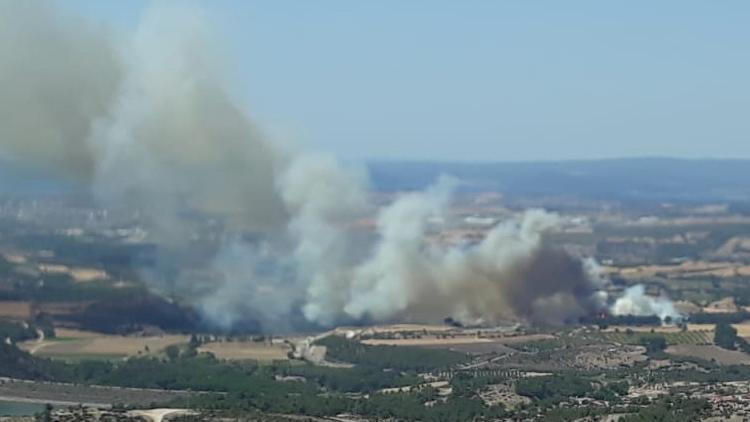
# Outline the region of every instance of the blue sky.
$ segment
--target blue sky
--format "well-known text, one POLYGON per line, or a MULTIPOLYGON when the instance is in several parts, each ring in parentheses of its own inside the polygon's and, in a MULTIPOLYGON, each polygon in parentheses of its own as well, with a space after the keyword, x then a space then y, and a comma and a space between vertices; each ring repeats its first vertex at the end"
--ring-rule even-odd
MULTIPOLYGON (((750 158, 750 1, 585 1, 295 0, 237 1, 220 0, 199 2, 209 13, 231 56, 238 94, 266 131, 345 158, 507 161, 649 156, 750 158)), ((124 31, 132 30, 146 1, 59 0, 66 9, 113 24, 124 31)))

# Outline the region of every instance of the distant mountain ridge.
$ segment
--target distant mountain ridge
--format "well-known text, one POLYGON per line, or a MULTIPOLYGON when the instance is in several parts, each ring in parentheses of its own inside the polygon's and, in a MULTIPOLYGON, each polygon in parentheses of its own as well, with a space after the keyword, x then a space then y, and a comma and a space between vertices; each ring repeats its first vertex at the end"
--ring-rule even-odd
POLYGON ((507 195, 530 196, 552 196, 561 195, 597 199, 624 199, 705 200, 750 201, 750 160, 711 159, 641 158, 582 160, 546 162, 459 162, 373 161, 367 163, 373 188, 386 192, 422 189, 432 183, 442 174, 448 174, 461 179, 463 191, 500 191, 507 195))
MULTIPOLYGON (((628 158, 622 159, 582 160, 537 162, 450 162, 373 160, 366 163, 373 189, 383 192, 409 191, 423 189, 436 181, 441 174, 453 176, 461 180, 460 190, 466 192, 497 191, 509 196, 562 196, 609 200, 729 201, 736 202, 750 202, 750 159, 687 159, 665 158, 628 158)), ((86 188, 68 180, 56 179, 43 169, 35 170, 22 167, 9 161, 0 159, 0 193, 28 195, 80 191, 86 188)))

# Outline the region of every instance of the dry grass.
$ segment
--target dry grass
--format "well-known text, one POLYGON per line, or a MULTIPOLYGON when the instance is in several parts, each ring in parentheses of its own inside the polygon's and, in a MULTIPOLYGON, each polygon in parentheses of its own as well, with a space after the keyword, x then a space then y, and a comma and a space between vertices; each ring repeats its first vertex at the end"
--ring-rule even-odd
POLYGON ((98 280, 106 280, 110 278, 105 271, 99 269, 82 267, 74 268, 58 264, 40 264, 36 267, 41 273, 52 274, 62 274, 70 276, 75 282, 88 282, 98 280))
POLYGON ((745 338, 750 338, 750 322, 746 321, 738 324, 732 324, 732 325, 737 331, 738 336, 745 338))
POLYGON ((95 338, 104 336, 103 334, 95 332, 76 329, 66 328, 55 328, 56 338, 65 340, 70 339, 76 339, 95 338))
POLYGON ((82 283, 100 280, 109 280, 109 275, 105 271, 93 268, 74 268, 69 271, 71 276, 75 282, 82 283))
POLYGON ((105 335, 86 331, 66 329, 57 329, 57 338, 46 340, 40 343, 35 341, 27 342, 20 345, 23 349, 31 351, 36 355, 58 359, 78 359, 82 358, 99 359, 125 358, 131 356, 153 354, 157 354, 164 350, 167 346, 188 343, 188 337, 183 335, 171 335, 147 337, 123 336, 105 335))
POLYGON ((693 357, 708 360, 715 360, 717 363, 726 365, 745 364, 750 364, 750 355, 746 354, 742 352, 723 349, 717 346, 709 345, 676 345, 667 347, 666 352, 672 355, 693 357))
POLYGON ((39 311, 54 316, 69 315, 81 312, 89 305, 93 302, 91 301, 80 301, 78 302, 57 302, 41 303, 37 304, 39 311))
POLYGON ((260 342, 214 342, 204 344, 198 348, 198 352, 211 352, 217 359, 235 360, 249 360, 264 361, 268 362, 276 360, 286 360, 291 349, 287 344, 279 343, 272 344, 260 342))
POLYGON ((629 267, 604 267, 604 272, 610 275, 618 275, 622 277, 634 279, 647 278, 658 276, 669 278, 710 277, 717 277, 722 278, 744 276, 750 275, 750 266, 734 262, 685 261, 679 264, 671 265, 645 265, 629 267))
POLYGON ((32 307, 30 302, 14 301, 0 301, 0 318, 7 318, 14 319, 27 320, 31 318, 32 314, 32 307))

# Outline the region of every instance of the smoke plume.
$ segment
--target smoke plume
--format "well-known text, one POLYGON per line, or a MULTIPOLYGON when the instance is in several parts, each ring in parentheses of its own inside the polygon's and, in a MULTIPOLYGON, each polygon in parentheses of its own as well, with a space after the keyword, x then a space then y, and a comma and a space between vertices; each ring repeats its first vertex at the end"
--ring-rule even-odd
POLYGON ((615 315, 649 316, 654 315, 664 320, 668 318, 674 321, 682 320, 682 315, 676 310, 672 301, 665 296, 654 297, 645 294, 644 286, 640 285, 635 285, 625 290, 624 294, 615 301, 611 308, 611 312, 615 315))
MULTIPOLYGON (((144 271, 155 287, 162 288, 157 279, 164 279, 217 325, 228 327, 251 320, 266 328, 283 327, 298 317, 320 325, 360 321, 435 320, 450 316, 466 323, 489 323, 507 319, 561 322, 605 307, 603 283, 592 265, 547 242, 545 235, 559 224, 555 215, 536 210, 499 224, 478 244, 449 245, 436 238, 457 181, 445 177, 426 191, 406 194, 379 210, 369 202, 366 175, 361 170, 344 167, 329 156, 307 154, 282 148, 264 137, 230 93, 205 16, 197 8, 158 4, 147 9, 133 34, 120 34, 56 10, 47 1, 0 2, 0 85, 5 88, 0 100, 0 145, 4 153, 27 165, 57 170, 58 174, 87 183, 102 204, 130 205, 144 214, 152 239, 160 243, 173 263, 173 273, 157 275, 144 271), (221 221, 227 229, 205 253, 209 258, 204 263, 187 260, 182 250, 195 242, 195 234, 183 215, 186 209, 221 221), (363 228, 357 221, 376 213, 375 232, 363 228)), ((642 312, 644 308, 635 305, 630 312, 642 312)))

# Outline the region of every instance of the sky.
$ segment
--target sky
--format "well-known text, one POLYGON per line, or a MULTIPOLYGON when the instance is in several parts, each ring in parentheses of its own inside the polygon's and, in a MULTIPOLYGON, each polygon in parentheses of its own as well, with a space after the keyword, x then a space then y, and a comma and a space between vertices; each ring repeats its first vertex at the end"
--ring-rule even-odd
MULTIPOLYGON (((696 158, 750 158, 750 1, 669 0, 655 1, 401 0, 244 0, 195 1, 207 12, 227 53, 232 90, 268 134, 351 160, 531 161, 653 156, 696 158)), ((116 27, 118 31, 132 31, 148 1, 58 0, 64 9, 116 27)))

